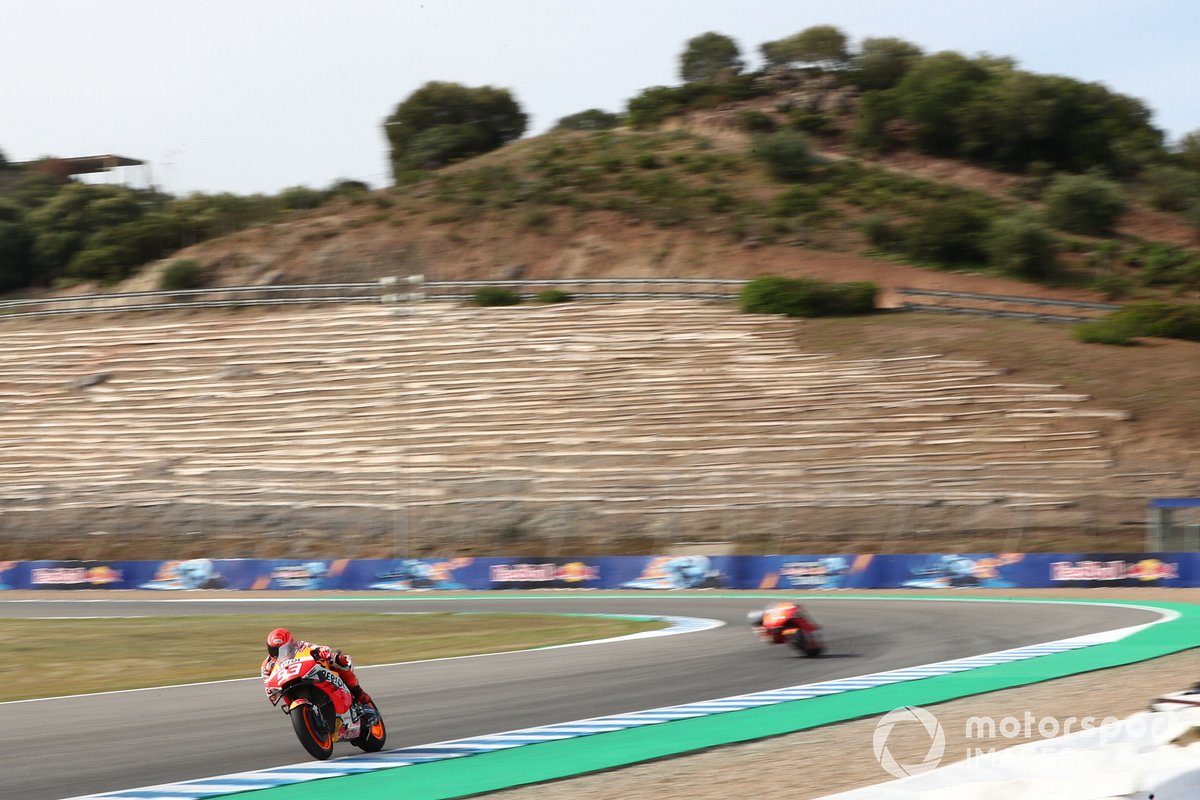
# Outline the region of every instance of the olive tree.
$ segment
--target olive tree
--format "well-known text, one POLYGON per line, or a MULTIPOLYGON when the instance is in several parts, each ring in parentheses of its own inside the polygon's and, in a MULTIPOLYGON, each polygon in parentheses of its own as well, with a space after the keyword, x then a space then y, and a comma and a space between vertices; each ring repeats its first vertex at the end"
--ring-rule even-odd
POLYGON ((384 130, 391 146, 391 159, 394 175, 399 175, 411 170, 433 169, 461 159, 493 150, 520 137, 526 130, 528 118, 508 90, 490 86, 470 87, 455 83, 431 81, 409 95, 384 122, 384 130))
POLYGON ((734 40, 727 36, 714 32, 708 32, 694 37, 687 42, 684 50, 680 57, 680 76, 685 83, 716 80, 728 72, 737 73, 741 71, 743 64, 738 46, 734 40))

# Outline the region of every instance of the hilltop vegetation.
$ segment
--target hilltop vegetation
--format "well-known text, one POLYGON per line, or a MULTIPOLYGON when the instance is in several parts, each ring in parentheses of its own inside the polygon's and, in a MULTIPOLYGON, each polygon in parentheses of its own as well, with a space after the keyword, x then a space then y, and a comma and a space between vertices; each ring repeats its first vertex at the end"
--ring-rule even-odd
POLYGON ((1094 290, 1109 298, 1192 297, 1200 285, 1200 131, 1168 148, 1144 104, 1094 83, 1021 71, 1010 59, 931 53, 895 38, 868 38, 855 47, 836 28, 818 26, 759 46, 764 68, 749 73, 737 43, 713 31, 689 40, 679 58, 681 84, 647 88, 620 113, 590 108, 564 118, 546 135, 517 142, 528 121, 511 91, 431 81, 398 105, 385 124, 397 186, 373 192, 357 181, 340 181, 324 190, 295 187, 274 196, 195 195, 177 199, 154 192, 68 182, 42 168, 0 168, 0 291, 86 282, 113 284, 135 275, 146 264, 177 256, 195 261, 186 274, 190 285, 231 281, 230 264, 312 280, 407 267, 447 277, 512 278, 562 270, 562 255, 593 231, 610 249, 608 262, 577 263, 573 274, 688 274, 685 257, 665 253, 662 233, 706 275, 746 276, 768 272, 755 265, 792 259, 796 277, 806 273, 801 259, 776 252, 804 250, 806 264, 820 263, 819 253, 841 253, 938 270, 968 271, 1041 284, 1094 290), (458 263, 430 266, 429 260, 451 255, 458 263), (252 227, 252 234, 220 239, 252 227))

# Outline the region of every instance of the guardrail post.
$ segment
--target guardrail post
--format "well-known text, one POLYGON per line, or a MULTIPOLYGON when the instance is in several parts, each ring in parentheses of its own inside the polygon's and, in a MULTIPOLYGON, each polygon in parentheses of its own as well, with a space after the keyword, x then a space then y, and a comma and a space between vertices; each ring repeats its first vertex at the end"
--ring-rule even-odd
POLYGON ((425 284, 425 276, 421 274, 407 276, 407 281, 412 289, 406 298, 411 301, 422 301, 426 299, 425 284))
POLYGON ((394 276, 386 276, 379 279, 380 290, 387 288, 394 289, 399 287, 401 283, 406 284, 410 291, 406 292, 391 291, 387 292, 381 292, 379 299, 381 303, 394 305, 393 314, 399 314, 414 313, 415 309, 405 309, 400 307, 401 303, 423 301, 426 297, 424 275, 418 274, 401 278, 394 276))

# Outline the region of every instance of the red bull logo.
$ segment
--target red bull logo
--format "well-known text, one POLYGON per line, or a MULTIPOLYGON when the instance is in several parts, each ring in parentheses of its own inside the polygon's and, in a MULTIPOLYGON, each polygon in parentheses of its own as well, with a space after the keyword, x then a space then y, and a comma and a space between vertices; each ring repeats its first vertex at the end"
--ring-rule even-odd
POLYGON ((122 576, 121 571, 105 565, 90 567, 61 567, 33 568, 30 575, 32 586, 67 586, 89 584, 98 586, 121 582, 122 576))
POLYGON ((568 583, 576 583, 584 581, 599 579, 599 571, 596 567, 580 562, 571 562, 560 566, 556 573, 558 579, 568 583))
POLYGON ((554 563, 509 565, 505 564, 494 565, 489 568, 489 576, 492 583, 541 583, 557 581, 572 583, 599 579, 599 571, 597 567, 580 562, 571 562, 560 565, 554 563))
POLYGON ((1177 564, 1162 562, 1156 559, 1145 559, 1129 566, 1126 577, 1135 578, 1142 581, 1150 581, 1179 578, 1177 564))
POLYGON ((87 582, 96 585, 106 585, 121 582, 122 578, 122 573, 118 570, 106 565, 91 567, 87 573, 87 582))
POLYGON ((1174 563, 1167 563, 1154 559, 1145 559, 1135 563, 1130 563, 1123 560, 1070 562, 1055 562, 1051 564, 1051 581, 1077 581, 1096 582, 1130 580, 1134 579, 1145 582, 1178 578, 1178 565, 1174 563))

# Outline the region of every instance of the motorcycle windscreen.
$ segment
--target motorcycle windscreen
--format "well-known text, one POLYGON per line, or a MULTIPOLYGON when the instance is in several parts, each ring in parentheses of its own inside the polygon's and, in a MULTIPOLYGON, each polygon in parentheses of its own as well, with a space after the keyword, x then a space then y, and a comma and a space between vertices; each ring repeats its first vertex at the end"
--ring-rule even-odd
POLYGON ((277 657, 279 661, 289 660, 295 658, 298 650, 296 643, 293 641, 282 645, 279 648, 279 653, 277 657))

